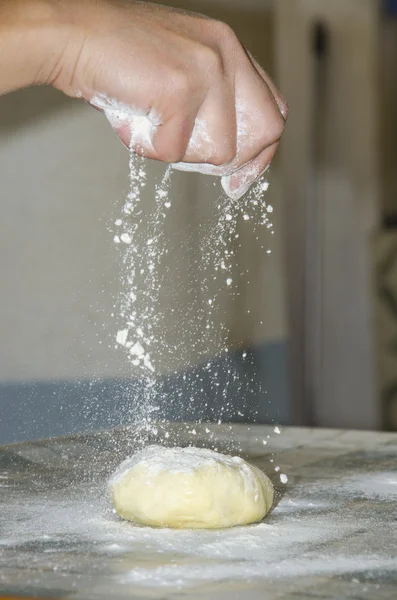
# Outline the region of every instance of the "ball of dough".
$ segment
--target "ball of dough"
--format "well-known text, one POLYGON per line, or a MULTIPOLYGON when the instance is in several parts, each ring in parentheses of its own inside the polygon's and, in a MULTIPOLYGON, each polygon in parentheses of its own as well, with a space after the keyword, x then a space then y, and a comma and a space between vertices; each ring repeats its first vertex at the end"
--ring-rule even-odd
POLYGON ((157 527, 182 528, 222 528, 248 524, 259 521, 268 513, 273 501, 273 487, 271 482, 261 470, 240 458, 223 455, 208 449, 149 446, 122 463, 109 482, 110 490, 115 508, 119 516, 139 524, 157 527))

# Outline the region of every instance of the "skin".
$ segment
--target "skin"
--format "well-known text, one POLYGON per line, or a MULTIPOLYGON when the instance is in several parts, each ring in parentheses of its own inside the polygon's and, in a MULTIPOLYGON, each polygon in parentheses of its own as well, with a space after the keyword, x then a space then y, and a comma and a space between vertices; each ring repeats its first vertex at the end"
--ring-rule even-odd
MULTIPOLYGON (((118 0, 0 0, 0 95, 30 85, 51 85, 72 97, 81 97, 89 102, 98 93, 160 116, 161 124, 155 132, 152 149, 145 149, 145 156, 170 163, 183 162, 212 164, 231 175, 228 182, 231 190, 247 185, 268 167, 276 151, 287 116, 287 104, 268 76, 240 43, 232 30, 223 23, 195 14, 145 2, 118 0), (197 118, 205 121, 210 139, 198 148, 188 144, 197 118), (244 135, 237 140, 238 118, 244 123, 244 135), (236 115, 236 104, 242 108, 236 115)), ((116 132, 127 146, 130 141, 130 131, 126 122, 116 132)))

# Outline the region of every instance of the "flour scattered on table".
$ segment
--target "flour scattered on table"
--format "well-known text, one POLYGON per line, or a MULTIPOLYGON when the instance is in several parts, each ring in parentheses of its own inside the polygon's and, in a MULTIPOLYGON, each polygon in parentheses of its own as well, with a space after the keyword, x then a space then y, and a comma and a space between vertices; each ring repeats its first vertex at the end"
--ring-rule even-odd
POLYGON ((341 484, 347 490, 351 492, 351 494, 359 497, 374 498, 378 498, 387 501, 397 501, 397 471, 392 472, 370 473, 345 479, 341 484))

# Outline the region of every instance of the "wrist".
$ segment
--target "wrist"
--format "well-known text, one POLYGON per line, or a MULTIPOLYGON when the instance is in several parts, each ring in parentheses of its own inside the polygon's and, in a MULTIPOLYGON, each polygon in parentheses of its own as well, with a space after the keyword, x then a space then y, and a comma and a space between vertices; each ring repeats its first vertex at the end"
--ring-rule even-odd
POLYGON ((58 2, 49 0, 0 0, 0 95, 26 86, 50 83, 52 76, 58 65, 64 49, 70 37, 70 28, 61 22, 58 17, 58 2))

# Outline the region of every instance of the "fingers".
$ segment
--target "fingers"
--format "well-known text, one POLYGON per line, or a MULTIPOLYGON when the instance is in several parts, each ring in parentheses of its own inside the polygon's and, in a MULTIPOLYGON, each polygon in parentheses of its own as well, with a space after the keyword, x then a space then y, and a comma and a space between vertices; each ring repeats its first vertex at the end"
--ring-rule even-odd
POLYGON ((217 86, 208 96, 197 114, 193 131, 186 153, 182 160, 186 163, 204 163, 217 168, 228 164, 235 159, 237 148, 237 129, 234 96, 227 88, 223 90, 221 86, 217 86))
POLYGON ((221 181, 223 189, 230 198, 237 200, 241 198, 248 190, 251 186, 269 167, 278 147, 278 141, 271 146, 262 151, 255 159, 230 175, 223 176, 221 181))
POLYGON ((250 67, 255 69, 255 78, 249 70, 249 79, 244 80, 244 75, 240 83, 239 88, 242 95, 236 99, 237 109, 238 150, 235 164, 238 168, 233 173, 222 176, 222 187, 228 196, 236 200, 242 197, 256 180, 268 169, 278 147, 288 113, 288 108, 285 101, 270 78, 249 53, 250 67))
POLYGON ((225 185, 230 190, 230 182, 236 182, 236 187, 249 187, 249 179, 251 183, 265 169, 264 156, 272 157, 284 127, 284 121, 274 97, 264 80, 249 62, 236 83, 236 98, 231 102, 226 99, 222 104, 215 102, 220 96, 213 94, 214 102, 206 101, 200 110, 189 146, 184 161, 173 165, 175 168, 188 171, 198 171, 205 174, 226 177, 225 185), (226 178, 236 171, 240 173, 236 178, 226 178), (238 183, 242 176, 245 183, 238 183), (264 152, 268 148, 274 148, 269 152, 264 152), (240 169, 247 164, 246 170, 240 169))
POLYGON ((260 76, 264 81, 270 90, 277 104, 281 114, 286 122, 288 116, 288 105, 285 99, 280 92, 270 77, 266 72, 260 65, 249 51, 245 48, 246 53, 252 64, 260 76))
MULTIPOLYGON (((159 93, 160 97, 155 104, 156 108, 143 110, 119 101, 104 94, 96 94, 90 100, 90 104, 103 112, 123 143, 142 156, 170 163, 180 161, 184 157, 195 126, 196 118, 205 94, 201 87, 198 93, 196 88, 190 84, 189 78, 179 76, 172 81, 167 77, 167 85, 162 88, 159 93), (172 87, 172 96, 170 90, 166 87, 172 87)), ((154 104, 150 97, 150 103, 154 104)))
POLYGON ((173 76, 167 87, 163 91, 163 98, 158 99, 156 104, 162 114, 161 123, 153 134, 153 154, 151 158, 171 163, 183 160, 192 138, 198 113, 208 92, 205 87, 192 81, 186 73, 180 73, 173 76))
POLYGON ((159 125, 153 135, 153 155, 148 157, 170 163, 179 161, 185 156, 189 141, 191 139, 195 123, 195 116, 191 110, 187 114, 179 112, 175 113, 165 122, 159 125))
POLYGON ((283 132, 285 123, 274 97, 267 85, 252 66, 249 74, 243 73, 239 79, 236 97, 237 127, 237 154, 234 166, 237 169, 251 162, 265 150, 278 142, 283 132))
POLYGON ((119 101, 104 94, 96 94, 90 100, 90 104, 95 108, 103 112, 114 130, 125 145, 135 150, 136 152, 149 158, 155 157, 155 151, 153 145, 153 136, 161 121, 157 113, 153 110, 146 111, 135 108, 119 101))
MULTIPOLYGON (((236 97, 225 94, 221 87, 212 89, 200 107, 197 103, 180 105, 178 109, 173 111, 168 119, 157 124, 152 114, 151 119, 153 127, 144 144, 133 145, 134 149, 148 157, 172 163, 177 168, 222 176, 222 185, 226 193, 232 198, 237 199, 244 195, 251 185, 269 166, 277 149, 285 124, 286 104, 280 97, 276 98, 277 91, 270 79, 268 84, 258 70, 250 65, 250 71, 241 73, 236 83, 237 87, 236 97)), ((121 138, 128 136, 125 126, 121 126, 118 131, 121 138)), ((134 128, 129 124, 130 140, 134 135, 134 128)))

